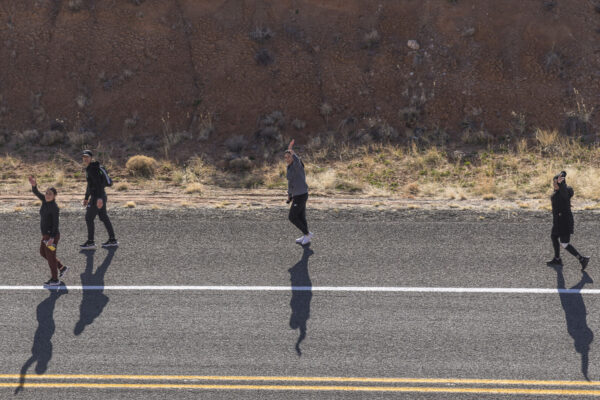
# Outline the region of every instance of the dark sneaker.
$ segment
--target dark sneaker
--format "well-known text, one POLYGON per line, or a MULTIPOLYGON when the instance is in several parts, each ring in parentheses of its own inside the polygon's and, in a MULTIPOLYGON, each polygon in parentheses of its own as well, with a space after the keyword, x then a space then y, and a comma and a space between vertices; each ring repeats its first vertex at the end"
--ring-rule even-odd
POLYGON ((46 286, 52 286, 52 287, 56 286, 60 286, 61 283, 60 280, 57 279, 57 280, 50 279, 43 284, 46 286))
POLYGON ((553 258, 552 260, 547 262, 546 264, 549 266, 562 266, 563 264, 561 258, 553 258))
POLYGON ((118 241, 115 239, 109 239, 108 241, 102 244, 102 247, 106 248, 109 247, 118 247, 118 241))
POLYGON ((96 246, 94 241, 87 240, 84 244, 80 245, 80 248, 83 250, 87 250, 96 249, 96 246))
POLYGON ((67 266, 63 266, 63 268, 59 270, 59 278, 60 278, 64 277, 67 272, 69 269, 69 267, 67 266))
POLYGON ((579 261, 580 261, 581 266, 582 266, 581 270, 584 271, 589 263, 590 257, 584 256, 582 256, 579 261))

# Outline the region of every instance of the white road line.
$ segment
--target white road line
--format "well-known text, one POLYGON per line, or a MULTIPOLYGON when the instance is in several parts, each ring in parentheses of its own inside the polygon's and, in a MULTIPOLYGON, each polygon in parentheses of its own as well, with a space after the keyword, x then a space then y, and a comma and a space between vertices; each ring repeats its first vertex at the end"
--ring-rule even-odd
MULTIPOLYGON (((189 286, 177 286, 127 285, 87 286, 75 285, 69 285, 58 287, 51 287, 52 291, 59 289, 95 291, 103 290, 114 291, 232 291, 268 292, 273 291, 290 291, 353 292, 377 292, 406 293, 464 293, 487 294, 600 294, 600 289, 567 289, 545 288, 504 288, 482 287, 385 287, 333 286, 316 286, 312 287, 302 286, 189 286)), ((20 291, 49 290, 50 288, 42 286, 12 285, 0 286, 0 291, 20 291)))

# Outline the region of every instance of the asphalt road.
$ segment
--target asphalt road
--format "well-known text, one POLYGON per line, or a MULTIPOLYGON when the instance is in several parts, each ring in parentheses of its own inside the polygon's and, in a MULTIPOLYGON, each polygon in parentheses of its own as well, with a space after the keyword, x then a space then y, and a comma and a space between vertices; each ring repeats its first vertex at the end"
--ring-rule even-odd
MULTIPOLYGON (((552 256, 549 215, 537 213, 474 214, 468 211, 408 211, 402 212, 310 211, 309 222, 316 235, 310 250, 294 244, 297 232, 287 221, 284 208, 261 211, 215 210, 156 211, 114 210, 113 221, 121 246, 115 253, 103 249, 81 255, 76 246, 86 239, 82 213, 62 213, 59 257, 72 268, 64 280, 67 290, 51 291, 30 289, 0 290, 2 309, 0 352, 0 398, 183 399, 269 399, 390 398, 425 399, 533 398, 562 398, 600 393, 600 352, 595 351, 594 335, 599 332, 600 294, 379 292, 320 291, 319 287, 599 288, 598 262, 593 258, 587 275, 582 275, 574 258, 565 253, 565 268, 556 271, 543 263, 552 256), (76 286, 167 285, 284 286, 284 290, 203 291, 159 290, 90 290, 68 289, 76 286), (347 378, 394 378, 389 381, 347 378), (510 392, 502 394, 485 392, 499 389, 510 392), (14 394, 20 379, 25 386, 14 394), (291 286, 309 288, 293 292, 291 286)), ((0 268, 3 286, 39 285, 48 277, 48 268, 38 254, 38 216, 33 213, 0 214, 0 268)), ((596 214, 576 214, 576 234, 571 242, 584 253, 594 256, 600 225, 596 214)), ((97 226, 97 241, 106 239, 103 227, 97 226)))

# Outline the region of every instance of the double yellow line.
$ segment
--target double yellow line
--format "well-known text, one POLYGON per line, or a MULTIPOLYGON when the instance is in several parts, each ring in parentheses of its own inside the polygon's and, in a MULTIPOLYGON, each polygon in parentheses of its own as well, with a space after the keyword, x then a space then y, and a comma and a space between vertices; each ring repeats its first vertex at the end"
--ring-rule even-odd
MULTIPOLYGON (((430 393, 532 395, 565 396, 587 396, 600 397, 600 382, 557 380, 518 380, 496 379, 457 379, 350 377, 307 377, 285 376, 211 376, 189 375, 95 375, 81 374, 61 375, 25 375, 24 388, 77 388, 100 389, 145 389, 150 390, 165 389, 212 390, 255 390, 288 391, 397 392, 430 393)), ((17 374, 0 374, 0 388, 16 387, 21 376, 17 374)))

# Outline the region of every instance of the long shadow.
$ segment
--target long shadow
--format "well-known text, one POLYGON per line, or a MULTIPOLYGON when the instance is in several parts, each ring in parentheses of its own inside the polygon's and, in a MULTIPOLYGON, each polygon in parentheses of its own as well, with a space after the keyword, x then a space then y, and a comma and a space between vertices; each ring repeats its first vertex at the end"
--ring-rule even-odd
POLYGON ((14 392, 16 394, 23 390, 28 369, 36 362, 35 370, 36 374, 40 375, 46 373, 53 351, 52 338, 55 332, 55 323, 53 315, 56 303, 60 296, 68 293, 68 289, 64 286, 58 289, 52 289, 48 297, 39 304, 36 309, 36 317, 38 322, 38 326, 34 335, 34 339, 31 351, 32 355, 24 364, 20 371, 19 385, 14 392))
MULTIPOLYGON (((588 376, 590 346, 593 341, 594 334, 587 324, 587 313, 585 304, 581 293, 567 293, 561 292, 559 295, 565 314, 568 333, 573 339, 576 352, 581 354, 581 371, 586 380, 590 380, 588 376)), ((557 273, 557 289, 566 289, 564 276, 561 266, 554 265, 553 267, 557 273)), ((574 286, 570 289, 581 290, 586 283, 593 283, 592 278, 584 271, 581 280, 574 286)))
POLYGON ((291 314, 289 324, 291 329, 299 329, 299 335, 295 347, 298 356, 302 355, 300 347, 301 342, 305 339, 307 330, 307 322, 310 316, 310 304, 312 297, 312 283, 310 279, 308 268, 308 258, 315 253, 307 246, 304 248, 301 260, 289 269, 292 289, 292 297, 290 302, 291 314))
POLYGON ((92 290, 82 290, 82 300, 80 306, 80 317, 74 328, 74 334, 79 335, 83 332, 85 328, 93 323, 96 318, 100 316, 110 299, 103 293, 104 282, 104 278, 116 251, 116 248, 110 248, 102 264, 93 273, 94 267, 94 252, 86 251, 80 252, 86 255, 86 267, 84 272, 80 275, 82 286, 92 286, 97 287, 92 290))

